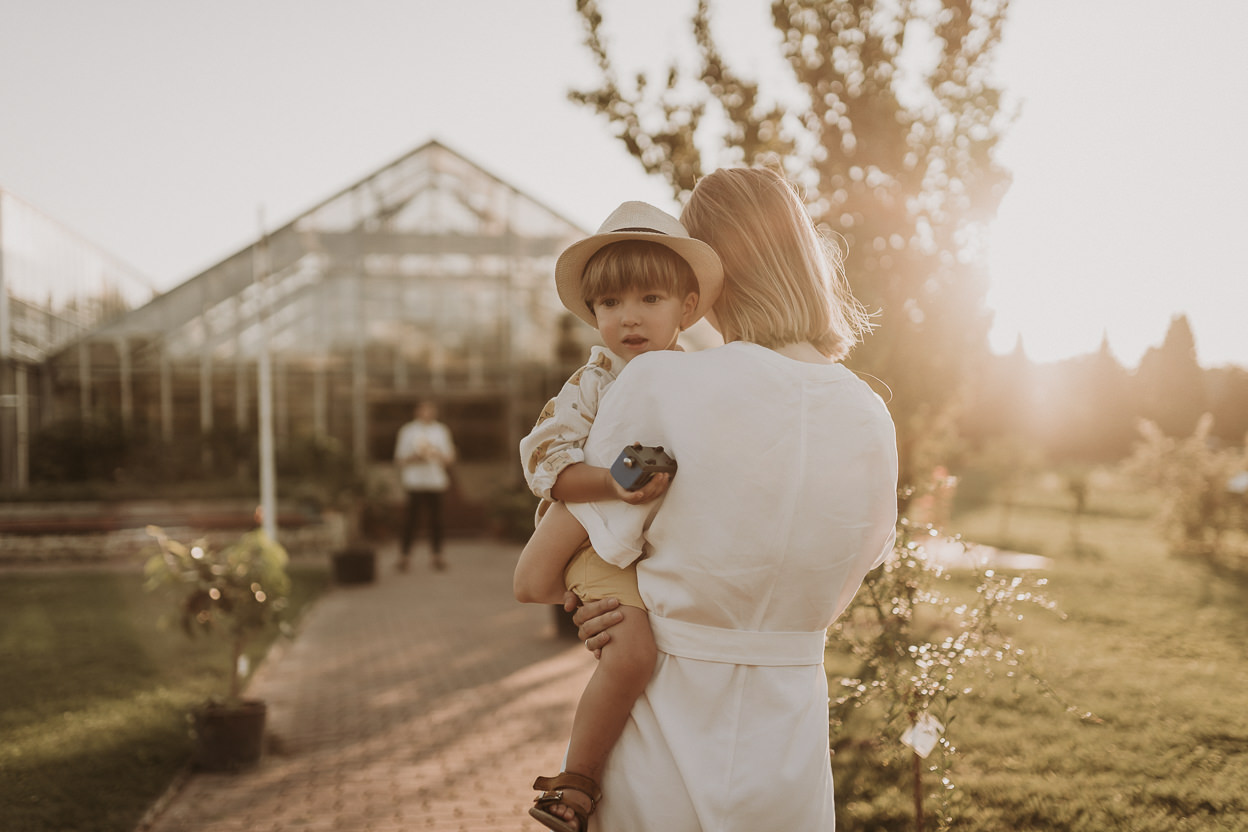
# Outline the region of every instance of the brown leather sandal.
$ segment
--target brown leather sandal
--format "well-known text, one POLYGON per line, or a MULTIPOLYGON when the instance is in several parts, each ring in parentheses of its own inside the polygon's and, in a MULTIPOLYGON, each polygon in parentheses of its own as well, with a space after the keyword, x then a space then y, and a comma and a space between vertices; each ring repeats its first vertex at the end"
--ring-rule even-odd
POLYGON ((547 777, 537 777, 532 788, 544 791, 534 800, 535 806, 529 809, 530 815, 539 821, 549 829, 559 832, 587 832, 589 816, 593 814, 601 797, 601 790, 598 784, 589 777, 565 771, 553 778, 547 777), (590 799, 590 807, 587 812, 563 799, 565 788, 584 793, 590 799), (577 826, 546 810, 556 804, 561 804, 567 807, 573 812, 577 826))

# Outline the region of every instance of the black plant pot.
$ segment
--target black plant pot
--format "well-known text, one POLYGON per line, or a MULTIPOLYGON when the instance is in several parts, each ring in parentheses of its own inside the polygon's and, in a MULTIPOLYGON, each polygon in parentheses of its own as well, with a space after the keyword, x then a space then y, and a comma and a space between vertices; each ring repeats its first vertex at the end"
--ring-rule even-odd
POLYGON ((376 576, 376 554, 374 548, 356 545, 334 553, 332 557, 332 572, 335 583, 348 584, 370 583, 374 581, 376 576))
POLYGON ((244 700, 233 704, 210 703, 197 710, 194 715, 196 742, 193 761, 195 768, 208 771, 236 771, 253 765, 258 762, 262 754, 267 707, 263 701, 244 700))

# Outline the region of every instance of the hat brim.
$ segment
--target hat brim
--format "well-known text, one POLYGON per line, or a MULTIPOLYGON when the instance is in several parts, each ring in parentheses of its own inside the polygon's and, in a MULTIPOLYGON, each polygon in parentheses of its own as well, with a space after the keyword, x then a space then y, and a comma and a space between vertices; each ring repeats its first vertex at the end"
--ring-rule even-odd
POLYGON ((702 318, 718 298, 723 288, 723 270, 719 257, 707 243, 690 237, 679 237, 661 233, 622 231, 597 234, 573 244, 563 251, 557 260, 555 272, 556 288, 561 301, 567 309, 592 326, 597 327, 596 319, 583 298, 581 288, 582 274, 587 261, 604 246, 617 242, 635 240, 657 243, 672 250, 690 265, 699 286, 698 300, 690 324, 702 318))

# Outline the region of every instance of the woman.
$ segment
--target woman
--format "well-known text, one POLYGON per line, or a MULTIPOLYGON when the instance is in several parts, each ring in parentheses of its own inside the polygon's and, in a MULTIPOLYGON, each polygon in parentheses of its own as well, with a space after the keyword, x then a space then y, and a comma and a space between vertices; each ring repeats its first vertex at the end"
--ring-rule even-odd
MULTIPOLYGON (((637 441, 666 448, 680 463, 661 508, 614 502, 569 504, 603 558, 621 566, 638 559, 638 582, 660 651, 655 673, 606 765, 593 828, 599 832, 833 830, 834 812, 828 736, 828 689, 822 662, 825 630, 846 607, 865 576, 892 548, 896 515, 896 451, 893 424, 881 400, 839 362, 869 326, 864 311, 849 293, 838 259, 820 238, 795 191, 778 173, 762 169, 725 169, 699 182, 680 219, 692 235, 712 245, 724 263, 724 288, 708 318, 725 339, 725 346, 697 353, 655 352, 635 357, 604 396, 584 451, 587 464, 606 467, 624 445, 637 441)), ((610 639, 613 601, 591 603, 577 614, 587 648, 600 650, 610 639)), ((585 795, 569 785, 564 802, 584 805, 585 795)), ((576 824, 569 806, 556 805, 563 817, 576 824)))

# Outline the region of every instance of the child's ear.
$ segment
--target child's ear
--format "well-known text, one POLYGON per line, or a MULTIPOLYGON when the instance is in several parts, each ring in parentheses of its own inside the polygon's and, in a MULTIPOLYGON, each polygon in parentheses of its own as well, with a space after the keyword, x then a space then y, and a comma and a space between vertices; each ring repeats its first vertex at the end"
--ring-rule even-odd
POLYGON ((692 317, 698 303, 699 295, 694 292, 690 292, 686 297, 684 301, 680 327, 683 331, 694 323, 692 317))

